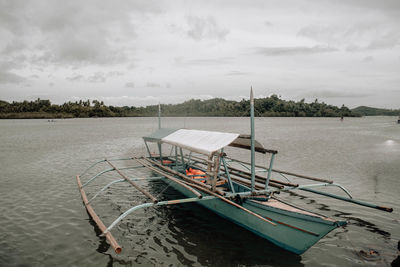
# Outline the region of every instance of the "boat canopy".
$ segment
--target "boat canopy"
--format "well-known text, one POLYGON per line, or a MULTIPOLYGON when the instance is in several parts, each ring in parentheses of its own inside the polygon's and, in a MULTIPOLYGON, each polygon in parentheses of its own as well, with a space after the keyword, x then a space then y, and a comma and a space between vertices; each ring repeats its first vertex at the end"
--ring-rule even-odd
MULTIPOLYGON (((210 156, 217 151, 227 146, 240 147, 238 148, 250 149, 250 135, 240 135, 236 133, 230 133, 211 131, 184 129, 176 129, 162 128, 157 130, 148 136, 143 137, 144 140, 148 142, 154 142, 165 143, 178 146, 192 151, 210 156)), ((265 149, 262 144, 255 140, 255 151, 263 153, 277 153, 277 151, 265 149)))
POLYGON ((160 128, 151 134, 143 137, 144 141, 151 142, 161 142, 161 139, 165 137, 178 130, 180 129, 164 128, 160 128))
POLYGON ((235 133, 230 133, 211 131, 196 130, 184 129, 167 129, 161 128, 156 131, 150 135, 142 138, 146 141, 153 142, 158 142, 165 143, 178 146, 192 151, 210 156, 217 151, 227 146, 239 137, 239 134, 235 133))
POLYGON ((182 129, 181 129, 174 132, 169 135, 162 138, 162 142, 181 147, 196 152, 210 156, 215 152, 223 148, 233 142, 239 135, 235 133, 229 133, 210 131, 182 129))

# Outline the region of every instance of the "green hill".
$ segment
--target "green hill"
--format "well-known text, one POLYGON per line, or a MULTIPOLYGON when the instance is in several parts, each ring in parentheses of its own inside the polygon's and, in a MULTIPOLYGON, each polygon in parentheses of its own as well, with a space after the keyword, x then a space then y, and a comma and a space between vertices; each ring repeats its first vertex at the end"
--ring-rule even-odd
POLYGON ((359 114, 363 116, 375 116, 379 115, 390 116, 400 116, 400 109, 395 110, 393 109, 386 109, 376 108, 364 106, 359 106, 359 107, 352 109, 352 112, 359 114))
MULTIPOLYGON (((34 101, 15 102, 10 103, 0 100, 0 118, 53 118, 86 117, 103 117, 156 116, 158 112, 158 105, 152 105, 145 107, 124 106, 124 107, 107 106, 101 101, 96 100, 90 101, 90 100, 71 102, 67 102, 61 105, 52 104, 49 100, 44 100, 38 99, 34 101)), ((318 102, 317 98, 314 102, 309 103, 305 103, 304 99, 297 102, 284 100, 275 95, 270 96, 270 97, 255 99, 255 116, 262 117, 338 117, 342 116, 349 117, 361 116, 344 106, 340 107, 318 102)), ((175 104, 161 105, 163 116, 219 116, 234 117, 249 116, 250 105, 249 100, 233 101, 220 98, 205 100, 192 99, 179 104, 175 104)))

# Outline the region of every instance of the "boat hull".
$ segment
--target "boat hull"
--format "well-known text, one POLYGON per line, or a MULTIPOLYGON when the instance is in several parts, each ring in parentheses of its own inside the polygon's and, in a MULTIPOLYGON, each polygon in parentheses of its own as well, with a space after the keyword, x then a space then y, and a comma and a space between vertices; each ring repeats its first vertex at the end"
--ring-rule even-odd
MULTIPOLYGON (((331 231, 340 226, 346 223, 343 221, 336 221, 318 216, 312 216, 308 214, 300 213, 277 208, 264 205, 259 202, 248 199, 241 203, 243 207, 271 220, 275 225, 268 223, 245 211, 218 199, 204 201, 198 202, 201 205, 222 217, 229 220, 266 239, 278 246, 296 254, 301 254, 303 253, 331 231)), ((183 194, 188 197, 194 197, 193 193, 176 183, 170 185, 183 194)))

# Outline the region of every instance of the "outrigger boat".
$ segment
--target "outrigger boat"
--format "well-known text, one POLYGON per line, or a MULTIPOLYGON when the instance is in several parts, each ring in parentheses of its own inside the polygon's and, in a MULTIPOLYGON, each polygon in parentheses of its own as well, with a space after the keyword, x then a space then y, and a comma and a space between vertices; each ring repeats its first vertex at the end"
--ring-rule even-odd
POLYGON ((195 202, 283 248, 297 254, 302 254, 327 234, 336 228, 345 225, 346 221, 337 220, 297 207, 278 197, 278 193, 300 190, 309 192, 367 207, 392 212, 392 208, 379 206, 354 199, 344 187, 329 180, 297 174, 272 168, 278 151, 264 148, 260 143, 255 140, 254 121, 254 102, 252 90, 250 91, 251 135, 246 135, 209 131, 161 128, 159 107, 159 129, 153 133, 143 138, 148 153, 147 157, 135 157, 120 159, 106 159, 96 162, 82 173, 76 177, 83 202, 88 212, 117 254, 122 250, 110 231, 125 218, 141 208, 171 205, 195 202), (115 183, 128 182, 151 201, 130 208, 124 212, 107 227, 102 222, 92 207, 93 200, 115 183), (183 194, 186 198, 165 201, 161 201, 137 183, 142 180, 159 180, 166 180, 171 186, 183 194), (99 178, 107 172, 117 172, 122 178, 111 181, 89 199, 86 194, 85 190, 94 180, 99 178), (251 150, 251 163, 229 157, 223 150, 227 147, 251 150), (151 177, 129 177, 122 171, 143 168, 148 170, 154 175, 151 177), (81 177, 86 176, 93 167, 100 164, 107 164, 111 167, 96 174, 82 183, 81 177), (268 166, 256 165, 255 160, 256 153, 271 155, 268 166), (336 187, 341 189, 346 196, 342 196, 317 190, 318 187, 336 187), (319 183, 300 185, 289 180, 288 176, 301 179, 313 180, 319 183), (134 166, 119 168, 115 166, 115 162, 121 160, 135 162, 134 166), (158 154, 152 154, 150 148, 151 143, 158 149, 158 154), (167 146, 171 149, 170 155, 164 155, 167 146), (279 180, 272 175, 286 178, 279 180))

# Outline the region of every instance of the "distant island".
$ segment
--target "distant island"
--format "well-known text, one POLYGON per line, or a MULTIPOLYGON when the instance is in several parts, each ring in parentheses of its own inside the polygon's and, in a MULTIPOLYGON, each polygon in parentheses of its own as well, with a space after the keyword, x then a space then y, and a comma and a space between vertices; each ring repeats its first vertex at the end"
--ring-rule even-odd
POLYGON ((396 109, 386 109, 376 108, 364 106, 360 106, 351 110, 354 112, 360 114, 364 116, 378 116, 376 115, 385 116, 400 116, 400 109, 394 110, 396 109))
MULTIPOLYGON (((122 107, 110 106, 105 105, 102 101, 94 100, 82 100, 74 102, 67 102, 61 105, 53 104, 48 100, 43 100, 39 98, 36 101, 10 102, 0 100, 0 119, 13 119, 44 118, 48 119, 61 118, 111 117, 146 117, 157 116, 158 112, 158 105, 152 105, 144 107, 124 106, 122 107)), ((256 99, 255 104, 255 115, 259 117, 355 117, 366 115, 400 115, 400 110, 393 110, 377 109, 366 107, 359 107, 351 110, 343 105, 339 107, 318 102, 317 98, 314 102, 309 103, 305 103, 304 99, 297 102, 280 99, 276 94, 269 97, 256 99)), ((234 117, 249 116, 249 100, 233 101, 220 98, 213 98, 215 99, 205 100, 192 99, 179 104, 161 104, 162 116, 219 116, 234 117)))

